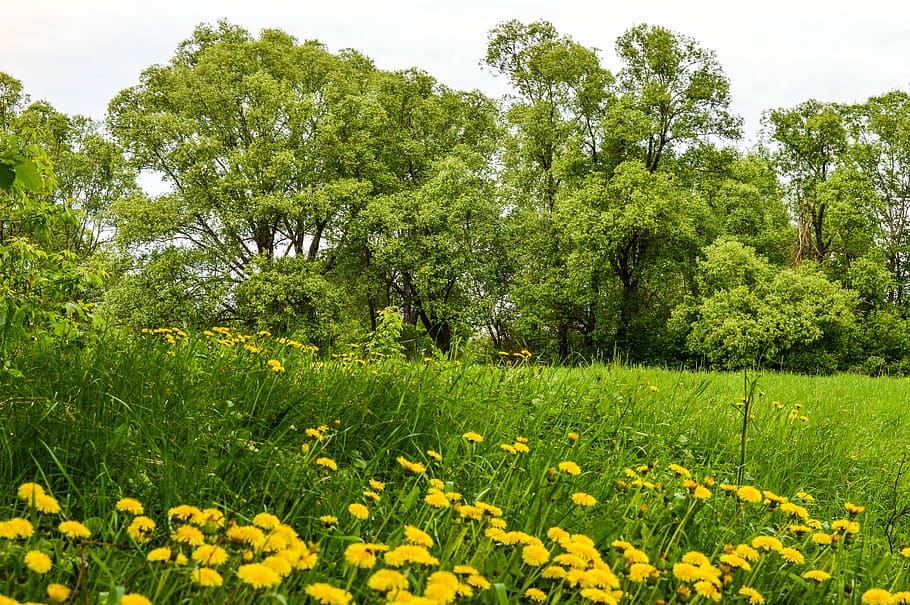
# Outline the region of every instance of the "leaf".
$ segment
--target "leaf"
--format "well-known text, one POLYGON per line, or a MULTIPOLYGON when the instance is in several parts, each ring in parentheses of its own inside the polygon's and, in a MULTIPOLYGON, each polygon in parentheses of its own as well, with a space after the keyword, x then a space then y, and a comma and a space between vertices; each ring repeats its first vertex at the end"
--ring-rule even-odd
POLYGON ((15 181, 16 175, 14 168, 6 162, 0 162, 0 189, 7 191, 11 190, 13 182, 15 181))
POLYGON ((501 583, 495 583, 494 586, 494 593, 495 591, 497 605, 509 605, 509 601, 505 586, 501 583))

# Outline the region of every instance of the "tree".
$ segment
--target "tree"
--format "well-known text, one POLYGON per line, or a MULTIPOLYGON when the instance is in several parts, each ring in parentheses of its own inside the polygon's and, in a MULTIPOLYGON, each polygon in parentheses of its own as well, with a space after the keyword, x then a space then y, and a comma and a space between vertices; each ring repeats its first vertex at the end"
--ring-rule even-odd
POLYGON ((649 171, 656 171, 669 151, 678 152, 686 147, 706 143, 711 137, 737 139, 741 136, 741 119, 729 112, 730 97, 728 80, 712 51, 701 48, 695 40, 661 27, 641 24, 625 32, 616 42, 616 52, 625 65, 618 75, 619 89, 628 99, 626 106, 634 116, 630 123, 640 126, 625 133, 629 144, 641 145, 640 157, 649 171))

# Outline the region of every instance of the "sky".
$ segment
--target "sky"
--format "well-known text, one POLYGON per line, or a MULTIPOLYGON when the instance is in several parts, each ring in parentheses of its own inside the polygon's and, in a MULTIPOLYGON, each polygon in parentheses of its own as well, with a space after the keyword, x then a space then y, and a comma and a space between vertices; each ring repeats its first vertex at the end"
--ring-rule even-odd
POLYGON ((508 84, 481 66, 490 29, 508 19, 551 21, 559 32, 588 47, 598 48, 603 65, 615 73, 621 67, 614 52, 615 39, 639 22, 662 26, 695 39, 702 47, 713 50, 731 83, 732 110, 745 119, 746 146, 755 141, 763 111, 781 107, 790 107, 807 100, 859 102, 894 89, 910 90, 910 4, 885 0, 867 0, 861 3, 835 0, 741 2, 709 0, 547 0, 179 0, 0 0, 0 70, 20 80, 33 100, 44 99, 62 112, 103 118, 108 102, 122 89, 136 84, 141 71, 152 64, 167 63, 179 42, 189 37, 197 24, 225 19, 257 34, 262 28, 280 28, 301 40, 318 39, 332 52, 351 47, 371 57, 381 69, 421 68, 452 89, 479 89, 496 98, 508 92, 508 84))

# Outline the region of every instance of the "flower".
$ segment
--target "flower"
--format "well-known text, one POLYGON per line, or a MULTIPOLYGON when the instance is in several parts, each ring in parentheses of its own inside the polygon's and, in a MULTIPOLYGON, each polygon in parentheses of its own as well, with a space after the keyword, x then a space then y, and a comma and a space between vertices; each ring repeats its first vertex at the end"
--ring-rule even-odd
POLYGON ((321 457, 316 459, 316 464, 324 467, 329 469, 333 471, 337 471, 338 467, 336 462, 330 458, 326 457, 321 457))
POLYGON ((739 487, 736 492, 740 500, 751 503, 760 503, 763 499, 762 493, 756 488, 747 485, 739 487))
POLYGON ((31 482, 21 484, 17 491, 17 496, 21 499, 31 503, 39 496, 45 495, 44 487, 39 484, 31 482))
POLYGON ((134 518, 133 520, 127 528, 127 534, 137 542, 144 543, 149 541, 156 526, 155 521, 148 517, 140 515, 134 518))
POLYGON ((861 598, 862 605, 887 605, 891 604, 892 596, 889 591, 879 588, 873 588, 864 592, 861 598))
POLYGON ((438 462, 442 462, 442 455, 436 451, 431 449, 426 451, 426 453, 429 457, 438 462))
POLYGON ((598 501, 592 496, 586 493, 582 492, 576 492, 571 495, 572 501, 579 506, 588 507, 594 506, 598 501))
POLYGON ((706 487, 699 485, 695 489, 693 493, 694 497, 699 500, 703 500, 708 499, 712 497, 712 492, 706 487))
POLYGON ((524 596, 529 599, 536 602, 544 602, 547 598, 547 594, 541 590, 537 588, 530 588, 525 591, 524 596))
POLYGON ((66 536, 70 538, 89 538, 91 534, 90 530, 84 525, 77 521, 63 521, 58 526, 58 530, 66 536))
POLYGON ((312 597, 321 604, 326 605, 347 605, 352 602, 353 596, 348 592, 343 589, 334 587, 326 583, 315 583, 306 586, 305 590, 306 594, 312 597))
POLYGON ((548 549, 538 544, 529 544, 522 549, 522 559, 525 564, 532 566, 540 566, 547 562, 549 559, 550 554, 548 549))
POLYGON ((336 525, 339 521, 337 517, 332 515, 323 515, 319 517, 320 521, 327 526, 336 525))
POLYGON ((581 470, 578 464, 573 461, 562 461, 557 464, 558 469, 567 473, 574 476, 580 475, 582 471, 581 470))
POLYGON ((377 548, 372 544, 358 542, 350 544, 345 550, 344 557, 349 563, 360 568, 371 568, 375 566, 377 560, 376 555, 377 548))
POLYGON ((851 516, 861 513, 865 510, 864 506, 857 505, 851 502, 846 502, 844 505, 845 509, 849 512, 851 516))
POLYGON ((774 550, 775 551, 780 551, 783 547, 779 539, 769 536, 758 536, 751 541, 752 547, 768 551, 774 550))
POLYGON ((122 596, 120 601, 120 605, 152 605, 151 601, 146 597, 138 593, 128 593, 122 596))
POLYGON ((824 571, 820 570, 810 570, 803 573, 802 576, 803 578, 813 580, 820 583, 821 582, 830 579, 831 575, 824 571))
POLYGON ((182 525, 176 529, 172 536, 173 539, 178 542, 185 543, 191 546, 201 546, 205 541, 204 535, 200 529, 190 525, 182 525))
POLYGON ((48 555, 40 551, 32 550, 27 552, 24 558, 25 565, 33 572, 39 574, 45 574, 52 568, 52 560, 48 555))
POLYGON ((218 572, 213 569, 207 567, 203 567, 193 571, 191 575, 191 580, 198 585, 205 587, 217 587, 223 585, 223 578, 218 572))
POLYGON ((270 513, 262 512, 254 516, 251 522, 256 527, 266 530, 273 530, 281 525, 280 519, 276 516, 270 513))
POLYGON ((402 456, 400 456, 395 459, 404 469, 410 472, 417 473, 421 473, 425 472, 426 468, 423 464, 415 462, 411 462, 402 456))
POLYGON ((28 538, 33 535, 34 529, 31 523, 26 519, 19 517, 15 517, 6 521, 0 521, 0 538, 13 540, 19 538, 28 538))
POLYGON ((218 566, 224 563, 228 560, 228 552, 221 547, 216 545, 204 544, 193 551, 191 558, 199 564, 208 567, 218 566))
POLYGON ((442 508, 449 507, 451 503, 445 494, 440 490, 435 488, 430 490, 424 499, 424 502, 436 508, 442 508))
POLYGON ((378 492, 382 492, 385 488, 385 483, 379 481, 374 479, 370 479, 368 483, 372 489, 378 492))
POLYGON ((742 586, 737 594, 748 597, 748 603, 751 605, 761 605, 765 603, 763 596, 755 589, 747 586, 742 586))
POLYGON ((46 590, 50 600, 59 603, 65 602, 69 598, 71 590, 67 586, 57 583, 52 583, 47 586, 46 590))
POLYGON ((133 498, 121 498, 115 505, 116 510, 129 513, 135 515, 142 515, 144 511, 142 504, 137 500, 133 498))
POLYGON ((675 473, 686 478, 690 478, 691 474, 689 470, 682 466, 677 464, 671 464, 667 467, 675 473))
POLYGON ((146 560, 150 562, 157 561, 166 561, 170 559, 171 553, 170 548, 166 547, 162 547, 151 550, 146 557, 146 560))
POLYGON ((53 497, 46 494, 36 494, 34 500, 34 506, 41 512, 49 514, 57 514, 61 512, 61 509, 57 500, 53 497))
POLYGON ((269 359, 266 363, 276 373, 285 371, 285 369, 282 365, 281 362, 275 359, 269 359))
POLYGON ((387 564, 394 567, 399 567, 407 563, 414 563, 428 565, 438 565, 439 561, 436 557, 432 556, 424 546, 404 544, 397 547, 385 553, 384 559, 387 564))
POLYGON ((471 586, 485 590, 489 589, 491 585, 489 581, 486 578, 479 574, 470 574, 467 579, 467 583, 471 586))
POLYGON ((420 545, 426 547, 433 547, 434 542, 431 536, 422 530, 412 525, 407 525, 405 528, 405 539, 408 543, 420 545))
POLYGON ((381 569, 371 575, 367 581, 367 586, 372 589, 381 592, 386 592, 398 589, 403 590, 408 588, 408 584, 407 577, 400 572, 389 569, 381 569))
POLYGON ((796 564, 803 564, 805 561, 804 557, 800 551, 794 548, 786 547, 787 548, 782 548, 779 552, 782 558, 791 563, 796 564))
POLYGON ((473 431, 470 431, 463 434, 463 438, 471 442, 476 443, 482 442, 484 438, 483 436, 473 431))
POLYGON ((812 540, 815 544, 825 545, 831 544, 832 540, 832 536, 828 534, 824 533, 814 533, 812 536, 812 540))
POLYGON ((638 583, 646 582, 649 578, 659 576, 659 570, 648 563, 633 563, 629 569, 629 578, 631 582, 638 583))
POLYGON ((261 563, 251 563, 238 566, 236 573, 237 577, 243 582, 257 589, 277 586, 281 581, 280 575, 273 569, 261 563))
POLYGON ((579 437, 578 433, 570 431, 569 433, 568 431, 567 438, 571 441, 577 441, 579 437))
POLYGON ((717 602, 721 600, 722 595, 718 588, 719 587, 709 580, 700 580, 693 585, 698 594, 707 599, 717 602))
POLYGON ((357 519, 361 520, 365 520, 369 518, 369 512, 368 508, 364 505, 359 503, 353 503, 348 506, 348 512, 357 519))

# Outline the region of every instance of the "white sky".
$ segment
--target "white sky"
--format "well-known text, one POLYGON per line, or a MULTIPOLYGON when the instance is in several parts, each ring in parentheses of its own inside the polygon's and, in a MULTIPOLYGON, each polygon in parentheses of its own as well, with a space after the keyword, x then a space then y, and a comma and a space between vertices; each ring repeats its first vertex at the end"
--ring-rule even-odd
POLYGON ((263 27, 277 27, 302 40, 319 39, 333 52, 350 47, 362 51, 384 69, 421 68, 452 88, 480 90, 497 97, 508 91, 505 83, 485 71, 479 64, 485 53, 487 32, 498 23, 514 18, 527 22, 544 18, 581 44, 600 49, 603 65, 615 73, 620 68, 613 51, 615 39, 631 26, 642 22, 666 27, 696 39, 704 47, 714 50, 732 83, 733 110, 745 119, 747 138, 753 140, 763 110, 792 106, 811 98, 827 101, 854 102, 898 88, 910 89, 910 4, 885 0, 868 0, 864 2, 780 0, 745 2, 733 0, 598 0, 198 0, 0 0, 0 69, 21 80, 33 99, 46 99, 60 111, 102 118, 109 100, 120 90, 136 83, 142 68, 169 60, 179 42, 189 37, 196 24, 225 18, 257 35, 263 27))

